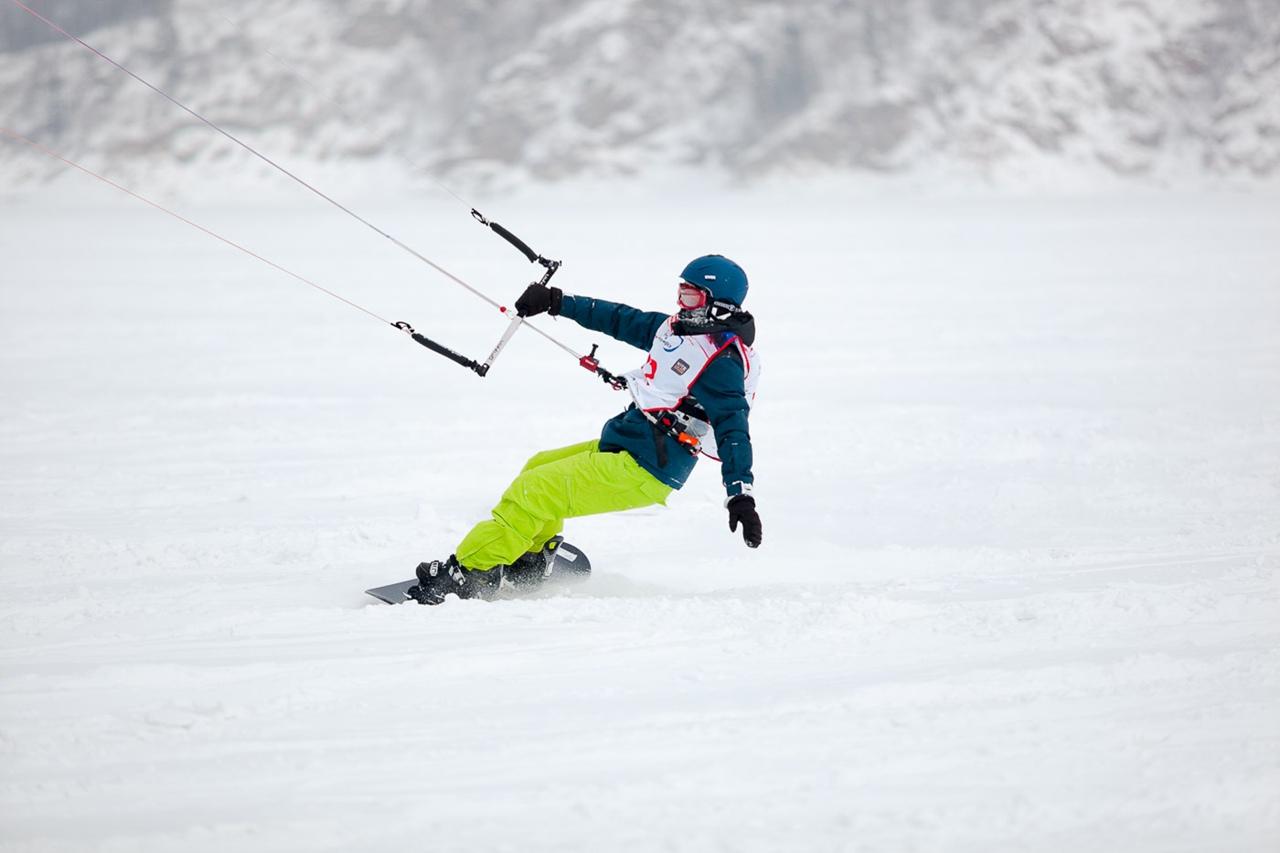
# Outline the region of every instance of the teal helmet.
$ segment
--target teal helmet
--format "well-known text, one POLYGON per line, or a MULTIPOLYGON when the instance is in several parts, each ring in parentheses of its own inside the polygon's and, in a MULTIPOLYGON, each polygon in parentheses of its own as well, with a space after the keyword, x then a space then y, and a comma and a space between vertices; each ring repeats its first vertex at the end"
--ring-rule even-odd
POLYGON ((714 300, 731 303, 741 306, 748 292, 748 281, 745 271, 735 262, 721 255, 713 254, 699 257, 690 262, 683 270, 680 277, 683 282, 707 291, 714 300))

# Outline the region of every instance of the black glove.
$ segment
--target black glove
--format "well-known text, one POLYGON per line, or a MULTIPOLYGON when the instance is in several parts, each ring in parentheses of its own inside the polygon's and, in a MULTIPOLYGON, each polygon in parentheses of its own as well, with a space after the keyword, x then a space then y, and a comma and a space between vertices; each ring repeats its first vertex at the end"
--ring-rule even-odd
POLYGON ((740 521, 743 526, 743 538, 749 548, 758 548, 762 540, 762 523, 756 510, 754 498, 748 495, 738 495, 728 500, 729 526, 731 532, 735 532, 740 521))
POLYGON ((548 287, 538 283, 531 283, 516 302, 515 306, 520 317, 534 316, 546 312, 553 316, 557 316, 560 312, 563 293, 558 287, 548 287))

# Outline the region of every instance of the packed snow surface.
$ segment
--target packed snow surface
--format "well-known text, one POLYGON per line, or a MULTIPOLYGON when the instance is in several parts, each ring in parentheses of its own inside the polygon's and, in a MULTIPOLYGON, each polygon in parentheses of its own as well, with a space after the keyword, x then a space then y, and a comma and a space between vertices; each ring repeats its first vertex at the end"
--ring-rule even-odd
MULTIPOLYGON (((1057 200, 674 192, 657 201, 620 192, 527 196, 485 211, 565 266, 556 281, 567 290, 667 310, 687 259, 719 250, 748 268, 765 372, 752 424, 764 547, 752 552, 728 531, 716 466, 705 462, 666 508, 572 521, 567 531, 598 570, 586 587, 535 599, 385 607, 361 590, 407 577, 419 560, 445 556, 534 451, 591 438, 625 402, 538 335, 523 329, 484 380, 415 345, 403 334, 109 189, 72 175, 55 196, 6 200, 0 232, 0 849, 150 851, 408 850, 1273 851, 1280 847, 1280 223, 1275 198, 1163 195, 1057 200)), ((352 220, 314 200, 196 204, 176 193, 165 203, 389 320, 402 320, 472 356, 485 356, 506 326, 498 312, 352 220)), ((537 271, 455 205, 431 198, 343 199, 380 226, 501 302, 511 302, 537 271)), ((561 320, 535 324, 616 371, 637 366, 641 353, 561 320)))

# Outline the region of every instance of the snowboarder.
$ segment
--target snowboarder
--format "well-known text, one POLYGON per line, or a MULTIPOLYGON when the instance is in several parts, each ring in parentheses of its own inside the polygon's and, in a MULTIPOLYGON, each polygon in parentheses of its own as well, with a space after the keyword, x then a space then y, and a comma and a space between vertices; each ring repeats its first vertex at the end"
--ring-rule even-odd
POLYGON ((450 592, 462 598, 490 597, 497 589, 504 573, 537 574, 550 558, 566 518, 665 504, 670 493, 684 484, 701 453, 720 460, 730 532, 742 525, 745 544, 753 549, 761 545, 762 525, 755 507, 748 416, 760 373, 760 362, 754 350, 755 320, 741 307, 749 288, 742 267, 722 255, 706 255, 689 262, 680 275, 677 313, 647 312, 622 304, 564 293, 558 288, 531 283, 515 304, 521 318, 543 313, 563 317, 649 352, 644 366, 623 376, 634 401, 625 411, 606 422, 599 439, 535 454, 504 493, 489 519, 476 524, 447 559, 420 563, 410 597, 424 604, 440 604, 450 592))

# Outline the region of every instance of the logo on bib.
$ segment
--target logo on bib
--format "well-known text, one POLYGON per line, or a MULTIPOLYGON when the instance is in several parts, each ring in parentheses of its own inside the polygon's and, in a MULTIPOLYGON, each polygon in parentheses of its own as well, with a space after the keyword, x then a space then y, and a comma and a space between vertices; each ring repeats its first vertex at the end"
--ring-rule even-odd
POLYGON ((679 359, 670 367, 676 374, 681 375, 685 374, 689 370, 690 365, 682 359, 679 359))

